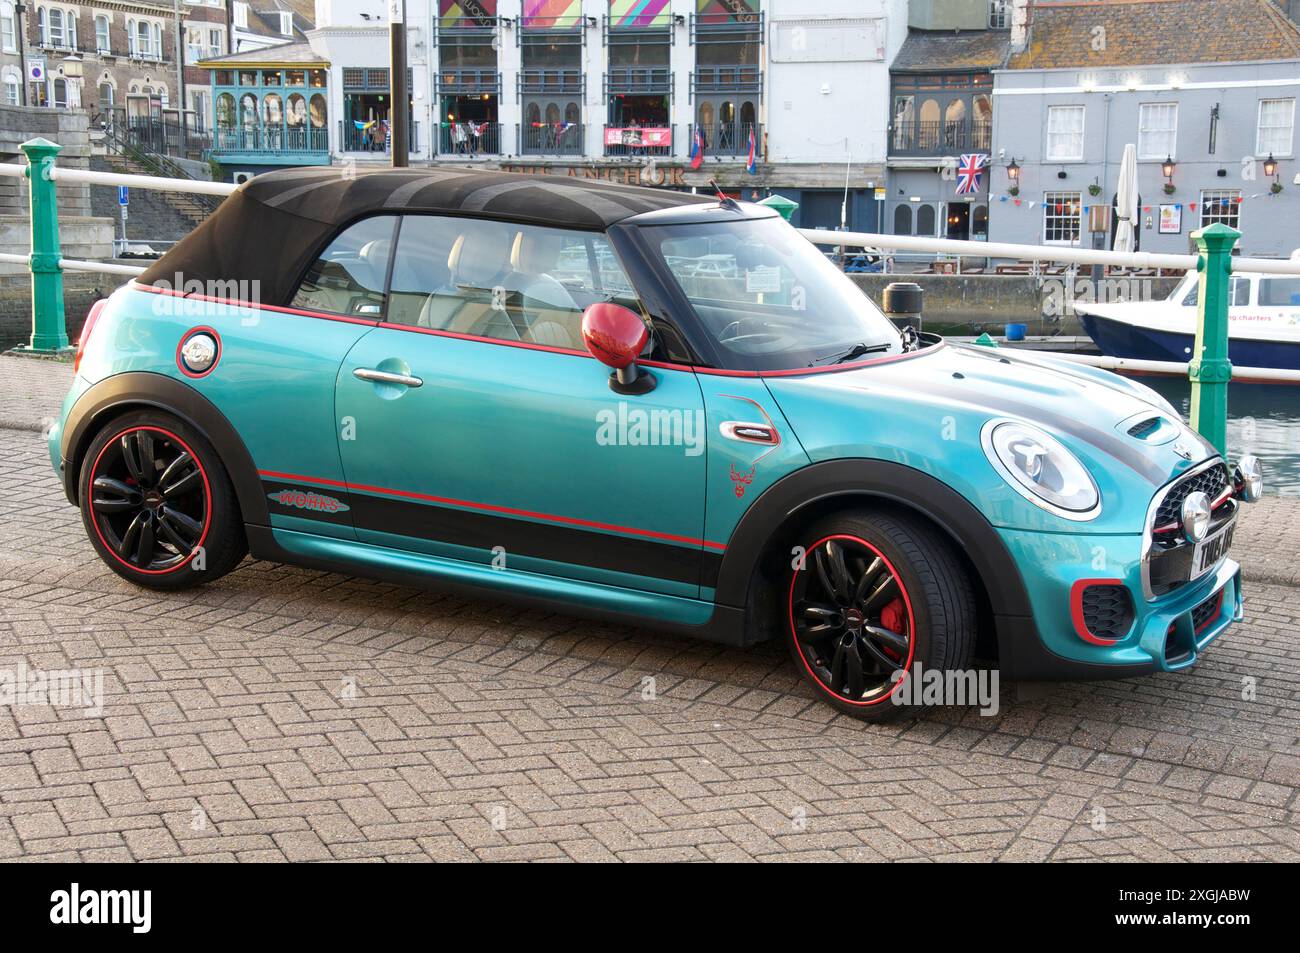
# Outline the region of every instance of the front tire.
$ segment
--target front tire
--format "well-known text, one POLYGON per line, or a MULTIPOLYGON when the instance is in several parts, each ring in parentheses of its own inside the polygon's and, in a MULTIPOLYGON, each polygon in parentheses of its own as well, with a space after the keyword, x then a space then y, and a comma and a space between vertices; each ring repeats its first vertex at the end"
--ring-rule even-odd
POLYGON ((840 711, 867 721, 883 721, 909 708, 895 697, 918 662, 925 670, 959 670, 971 667, 976 633, 976 608, 970 581, 951 545, 928 525, 911 515, 864 510, 832 514, 802 532, 803 558, 795 562, 786 591, 786 638, 792 658, 817 695, 840 711))
POLYGON ((231 481, 209 441, 172 415, 153 411, 138 411, 113 419, 95 436, 82 460, 78 499, 87 536, 106 565, 127 580, 149 589, 176 590, 211 582, 230 571, 247 553, 247 542, 231 481))

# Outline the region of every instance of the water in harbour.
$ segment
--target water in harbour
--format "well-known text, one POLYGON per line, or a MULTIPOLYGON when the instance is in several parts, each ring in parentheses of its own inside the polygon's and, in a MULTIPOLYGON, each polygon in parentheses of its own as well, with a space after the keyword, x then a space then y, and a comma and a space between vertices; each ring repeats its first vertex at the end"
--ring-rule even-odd
MULTIPOLYGON (((1233 383, 1229 389, 1228 441, 1230 459, 1246 452, 1254 452, 1264 466, 1266 495, 1300 496, 1300 385, 1233 383)), ((1140 380, 1160 393, 1181 411, 1185 421, 1190 419, 1190 384, 1185 378, 1169 376, 1141 376, 1140 380)))

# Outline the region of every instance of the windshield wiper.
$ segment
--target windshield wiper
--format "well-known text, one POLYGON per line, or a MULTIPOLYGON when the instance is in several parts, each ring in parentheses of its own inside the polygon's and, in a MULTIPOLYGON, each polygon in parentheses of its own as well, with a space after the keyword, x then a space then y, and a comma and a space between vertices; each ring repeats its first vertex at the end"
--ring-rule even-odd
POLYGON ((878 344, 870 345, 863 343, 855 344, 846 351, 818 358, 808 364, 809 367, 824 364, 838 364, 853 360, 866 354, 882 352, 890 349, 891 344, 886 342, 878 344))

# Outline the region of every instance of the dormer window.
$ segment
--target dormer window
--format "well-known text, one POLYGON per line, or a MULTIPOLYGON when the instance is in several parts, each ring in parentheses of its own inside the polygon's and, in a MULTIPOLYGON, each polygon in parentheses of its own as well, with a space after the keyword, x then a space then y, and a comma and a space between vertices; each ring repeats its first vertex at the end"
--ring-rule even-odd
POLYGON ((293 14, 290 12, 280 12, 280 31, 283 36, 293 36, 293 14))
POLYGON ((248 29, 248 19, 249 7, 247 3, 239 2, 234 3, 234 12, 233 17, 235 26, 242 29, 248 29))

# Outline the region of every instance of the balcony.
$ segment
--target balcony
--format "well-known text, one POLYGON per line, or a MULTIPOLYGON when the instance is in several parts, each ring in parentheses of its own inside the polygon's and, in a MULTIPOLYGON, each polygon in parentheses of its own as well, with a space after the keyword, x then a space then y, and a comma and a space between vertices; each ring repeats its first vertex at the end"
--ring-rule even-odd
POLYGON ((610 157, 638 157, 653 156, 660 157, 673 155, 673 141, 675 137, 675 126, 651 127, 625 127, 606 125, 603 129, 604 155, 610 157))
POLYGON ((691 15, 691 44, 762 44, 764 35, 764 16, 763 12, 753 13, 716 12, 691 15))
POLYGON ((442 123, 439 128, 438 147, 438 156, 445 158, 464 158, 469 159, 484 155, 501 155, 501 124, 497 122, 474 123, 468 122, 455 123, 442 123))
POLYGON ((761 123, 753 122, 691 124, 689 128, 690 139, 687 147, 688 151, 693 147, 695 131, 697 128, 703 132, 705 141, 704 156, 706 160, 710 158, 731 160, 748 157, 749 147, 749 136, 752 130, 755 140, 756 152, 761 155, 762 145, 762 130, 761 123))
POLYGON ((447 95, 466 95, 499 94, 501 90, 501 77, 497 70, 490 68, 455 68, 441 70, 437 75, 437 93, 447 95))
POLYGON ((991 120, 963 120, 895 122, 891 137, 890 155, 907 154, 929 156, 957 154, 963 152, 991 152, 991 120))
POLYGON ((542 68, 523 68, 518 72, 517 91, 520 96, 527 94, 542 95, 571 95, 582 96, 585 89, 584 74, 580 68, 567 68, 546 67, 542 68))
POLYGON ((736 66, 697 66, 691 77, 691 97, 702 94, 747 94, 762 95, 762 69, 756 65, 738 65, 736 66))
MULTIPOLYGON (((364 129, 357 127, 353 120, 342 120, 339 124, 339 147, 341 152, 362 153, 385 153, 388 144, 382 128, 377 125, 364 129)), ((419 153, 419 123, 413 121, 410 125, 408 149, 409 153, 419 153)))
POLYGON ((517 127, 517 151, 519 155, 567 157, 584 155, 584 125, 580 123, 540 123, 533 125, 522 125, 517 127))
POLYGON ((672 95, 673 74, 670 68, 661 65, 653 67, 611 67, 607 72, 605 78, 605 99, 618 95, 672 95))
POLYGON ((284 164, 328 164, 330 154, 327 128, 322 126, 250 126, 218 127, 213 133, 211 156, 222 162, 236 162, 284 164))

